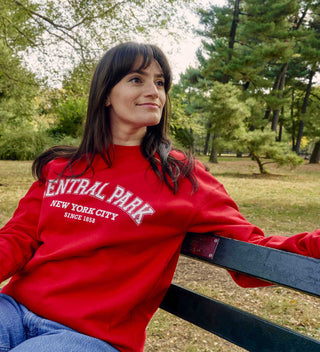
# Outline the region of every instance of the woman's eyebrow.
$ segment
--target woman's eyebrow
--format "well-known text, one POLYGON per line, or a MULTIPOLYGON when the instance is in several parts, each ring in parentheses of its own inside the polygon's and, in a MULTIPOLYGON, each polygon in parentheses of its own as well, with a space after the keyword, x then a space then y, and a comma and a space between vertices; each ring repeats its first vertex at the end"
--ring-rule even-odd
MULTIPOLYGON (((145 70, 141 69, 137 69, 139 70, 134 70, 129 73, 130 74, 132 74, 137 73, 145 76, 148 75, 145 70)), ((164 78, 164 73, 160 72, 154 75, 158 78, 164 78)))

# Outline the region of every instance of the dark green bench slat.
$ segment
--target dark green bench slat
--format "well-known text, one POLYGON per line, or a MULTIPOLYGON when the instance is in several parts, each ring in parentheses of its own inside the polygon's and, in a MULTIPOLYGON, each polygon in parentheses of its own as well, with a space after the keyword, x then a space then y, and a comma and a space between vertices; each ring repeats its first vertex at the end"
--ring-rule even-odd
POLYGON ((320 342, 299 334, 295 332, 277 325, 231 306, 212 299, 196 293, 176 285, 172 284, 169 289, 160 307, 165 310, 204 329, 217 335, 249 351, 256 352, 320 352, 320 342))
POLYGON ((320 260, 299 255, 231 239, 217 236, 210 234, 200 234, 188 233, 183 243, 182 249, 181 253, 228 269, 244 273, 268 281, 295 289, 313 295, 320 296, 320 260))
MULTIPOLYGON (((160 307, 169 312, 225 339, 249 351, 256 352, 299 352, 303 351, 314 352, 320 352, 320 342, 241 310, 229 305, 196 293, 176 285, 172 284, 169 289, 160 307)), ((320 297, 320 260, 302 256, 291 253, 251 244, 210 234, 200 234, 188 233, 183 243, 181 253, 187 256, 201 260, 224 268, 242 273, 267 281, 320 297)))

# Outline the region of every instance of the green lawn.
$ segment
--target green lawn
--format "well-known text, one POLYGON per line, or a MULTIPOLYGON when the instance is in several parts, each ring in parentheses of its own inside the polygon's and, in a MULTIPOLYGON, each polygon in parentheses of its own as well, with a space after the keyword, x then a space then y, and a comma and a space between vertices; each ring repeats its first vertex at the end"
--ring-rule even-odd
POLYGON ((10 218, 17 206, 19 201, 25 194, 33 182, 33 178, 31 174, 31 162, 11 161, 0 161, 0 226, 4 225, 10 218))
POLYGON ((232 198, 236 200, 241 212, 245 215, 247 219, 263 229, 269 235, 279 234, 286 235, 312 230, 320 226, 319 222, 320 206, 320 165, 316 165, 306 164, 296 169, 280 168, 269 166, 270 171, 270 175, 260 175, 254 162, 249 159, 245 159, 241 161, 233 159, 230 161, 221 161, 218 165, 212 164, 209 165, 211 172, 222 182, 232 198))

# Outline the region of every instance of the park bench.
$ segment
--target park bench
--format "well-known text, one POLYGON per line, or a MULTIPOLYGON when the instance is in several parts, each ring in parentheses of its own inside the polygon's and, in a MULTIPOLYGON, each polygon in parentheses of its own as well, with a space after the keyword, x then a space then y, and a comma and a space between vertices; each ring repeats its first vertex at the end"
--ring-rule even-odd
MULTIPOLYGON (((159 308, 163 309, 210 332, 219 336, 228 341, 249 351, 264 352, 320 352, 320 341, 311 338, 247 312, 227 304, 202 295, 172 283, 159 308)), ((231 239, 219 237, 212 234, 200 234, 188 233, 183 243, 181 254, 194 258, 234 271, 242 273, 279 285, 288 287, 310 295, 320 297, 320 260, 231 239)))

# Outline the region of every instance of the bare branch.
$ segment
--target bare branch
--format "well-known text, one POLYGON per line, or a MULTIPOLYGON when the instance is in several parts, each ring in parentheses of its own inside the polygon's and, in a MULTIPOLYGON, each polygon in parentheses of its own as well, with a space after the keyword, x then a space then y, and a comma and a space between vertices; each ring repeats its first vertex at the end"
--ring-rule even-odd
POLYGON ((124 0, 115 4, 100 14, 95 16, 85 16, 82 20, 75 24, 71 26, 65 26, 57 23, 50 19, 50 18, 28 8, 18 1, 16 0, 11 0, 19 6, 23 8, 31 17, 36 16, 47 22, 53 26, 58 29, 63 29, 68 31, 72 31, 74 28, 78 27, 88 20, 92 20, 100 18, 102 18, 109 12, 126 3, 127 3, 131 2, 128 0, 124 0))
POLYGON ((320 97, 317 95, 313 93, 310 93, 310 95, 320 101, 320 97))
POLYGON ((299 20, 297 18, 296 20, 293 27, 294 30, 298 30, 304 19, 309 9, 310 5, 311 4, 307 4, 306 7, 302 13, 302 15, 299 20))
POLYGON ((36 16, 51 24, 52 25, 56 28, 62 28, 68 30, 70 30, 70 28, 62 25, 57 24, 54 22, 49 18, 39 13, 27 8, 23 4, 16 0, 11 0, 19 6, 23 8, 26 12, 30 14, 31 17, 36 16))
POLYGON ((252 49, 252 45, 251 47, 250 45, 240 41, 236 40, 235 39, 235 43, 237 43, 243 46, 245 46, 251 49, 252 49))
POLYGON ((22 36, 27 40, 27 42, 31 43, 34 46, 36 46, 36 43, 28 36, 23 32, 15 25, 12 23, 11 22, 12 27, 22 36))
POLYGON ((95 16, 86 16, 79 22, 68 28, 71 30, 72 30, 77 27, 78 27, 84 23, 88 20, 94 20, 100 18, 104 18, 105 15, 109 12, 126 3, 130 2, 130 0, 123 1, 119 2, 110 7, 106 10, 100 14, 95 16))

